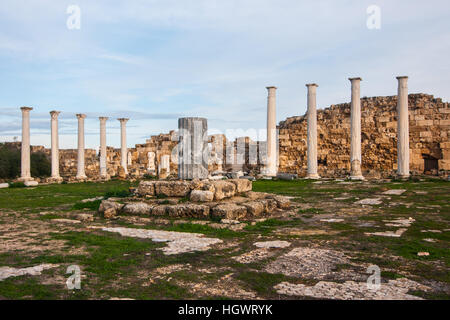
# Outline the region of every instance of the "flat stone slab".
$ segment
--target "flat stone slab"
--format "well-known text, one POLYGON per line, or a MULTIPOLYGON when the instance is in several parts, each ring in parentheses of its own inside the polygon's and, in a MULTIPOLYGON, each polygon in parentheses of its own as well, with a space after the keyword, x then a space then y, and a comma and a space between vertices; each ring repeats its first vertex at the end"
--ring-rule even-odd
POLYGON ((251 263, 252 263, 263 260, 270 257, 274 255, 275 253, 266 248, 260 248, 256 249, 238 256, 232 257, 232 259, 240 263, 246 264, 251 263))
POLYGON ((404 193, 405 191, 406 193, 406 189, 390 189, 392 190, 388 190, 382 193, 384 195, 400 195, 404 193))
POLYGON ((366 205, 377 205, 382 204, 381 198, 366 198, 368 199, 363 199, 356 202, 355 203, 355 204, 366 205))
POLYGON ((66 219, 52 219, 51 222, 61 223, 78 224, 82 222, 78 220, 66 219))
POLYGON ((402 219, 386 220, 382 220, 384 221, 386 226, 395 227, 410 227, 410 226, 414 221, 415 223, 415 219, 411 218, 406 219, 402 219))
POLYGON ((345 264, 349 263, 349 259, 341 252, 333 250, 300 247, 294 249, 278 258, 266 266, 265 271, 274 274, 280 273, 289 276, 302 278, 321 279, 327 276, 340 264, 345 264))
POLYGON ((408 229, 406 228, 401 228, 395 231, 376 232, 370 233, 364 233, 367 235, 372 236, 376 236, 393 237, 401 237, 401 235, 408 229))
POLYGON ((290 246, 290 243, 286 241, 266 241, 264 242, 258 242, 254 243, 255 246, 259 248, 285 248, 290 246))
POLYGON ((0 189, 5 188, 9 188, 9 184, 7 183, 0 183, 0 189))
POLYGON ((24 185, 28 187, 33 187, 38 186, 39 183, 36 181, 26 181, 25 180, 24 185))
POLYGON ((313 286, 309 286, 301 284, 294 284, 287 282, 283 282, 275 286, 277 293, 292 296, 305 296, 323 299, 350 300, 421 300, 423 299, 406 293, 410 290, 421 290, 426 291, 431 288, 405 278, 390 280, 386 283, 381 283, 379 290, 369 288, 365 282, 346 281, 344 283, 340 283, 321 281, 313 286))
POLYGON ((0 267, 0 281, 2 281, 10 277, 14 277, 26 275, 39 275, 45 270, 57 267, 60 265, 52 264, 42 264, 33 267, 21 268, 4 267, 0 267))
POLYGON ((206 238, 203 234, 156 230, 140 229, 120 227, 112 228, 108 228, 100 228, 104 231, 118 233, 123 236, 147 239, 157 242, 167 242, 167 247, 161 248, 165 255, 169 255, 199 251, 205 251, 209 250, 211 245, 224 242, 222 240, 214 238, 206 238))
POLYGON ((333 218, 329 219, 320 219, 321 222, 336 223, 343 222, 344 220, 345 219, 340 219, 333 218))

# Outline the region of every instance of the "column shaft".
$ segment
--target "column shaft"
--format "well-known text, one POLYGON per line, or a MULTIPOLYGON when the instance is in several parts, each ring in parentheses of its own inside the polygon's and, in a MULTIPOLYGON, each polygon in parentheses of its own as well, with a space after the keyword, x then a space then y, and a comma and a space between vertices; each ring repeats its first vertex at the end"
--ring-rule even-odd
POLYGON ((277 143, 276 120, 276 87, 272 86, 267 88, 268 92, 267 105, 267 163, 266 170, 265 174, 269 176, 276 176, 277 172, 277 143))
POLYGON ((85 146, 84 125, 84 120, 87 116, 84 114, 77 114, 78 122, 78 148, 77 169, 77 174, 76 178, 79 179, 84 179, 86 178, 85 169, 85 146))
POLYGON ((408 101, 408 77, 403 76, 401 77, 397 77, 398 81, 398 94, 397 109, 398 117, 397 130, 398 142, 397 146, 398 160, 398 175, 403 178, 409 177, 409 124, 408 101))
POLYGON ((127 159, 128 155, 127 154, 127 147, 126 128, 126 124, 129 119, 123 118, 121 118, 117 120, 119 120, 121 125, 121 165, 123 168, 125 172, 125 174, 128 174, 128 170, 127 159))
POLYGON ((306 178, 313 179, 317 179, 321 177, 318 174, 317 151, 317 122, 316 99, 316 88, 319 86, 316 84, 307 84, 308 91, 307 102, 307 167, 307 174, 306 178))
POLYGON ((52 180, 61 180, 59 169, 59 148, 58 125, 58 117, 60 113, 59 111, 52 111, 50 112, 51 118, 51 176, 52 180))
POLYGON ((350 78, 351 84, 351 139, 350 152, 351 170, 350 179, 355 180, 362 180, 363 178, 361 168, 361 111, 360 88, 360 84, 361 78, 350 78))
POLYGON ((106 122, 108 119, 108 117, 99 117, 100 123, 100 177, 103 178, 107 178, 107 154, 106 135, 106 122))
POLYGON ((203 118, 190 117, 188 118, 179 118, 178 121, 179 136, 178 155, 178 175, 180 179, 206 179, 208 176, 209 148, 208 150, 207 119, 203 118))
POLYGON ((25 181, 32 180, 31 176, 30 167, 30 112, 34 108, 26 107, 22 107, 22 131, 21 154, 21 175, 20 180, 25 181))

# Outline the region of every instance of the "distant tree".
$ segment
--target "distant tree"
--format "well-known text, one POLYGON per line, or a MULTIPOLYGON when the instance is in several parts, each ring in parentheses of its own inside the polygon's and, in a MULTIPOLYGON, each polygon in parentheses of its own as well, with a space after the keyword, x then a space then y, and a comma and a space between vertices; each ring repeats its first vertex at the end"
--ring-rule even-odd
MULTIPOLYGON (((0 179, 13 179, 17 178, 20 174, 21 160, 21 152, 17 145, 5 144, 0 144, 0 179)), ((51 166, 50 162, 45 153, 41 152, 37 152, 30 155, 31 167, 31 175, 34 177, 43 177, 50 176, 51 172, 51 166)))
POLYGON ((31 154, 31 175, 34 177, 46 177, 50 176, 51 172, 51 164, 45 153, 41 152, 38 152, 31 154))
POLYGON ((11 179, 15 178, 19 175, 20 169, 20 151, 16 148, 10 146, 6 144, 0 144, 0 178, 7 179, 11 179))

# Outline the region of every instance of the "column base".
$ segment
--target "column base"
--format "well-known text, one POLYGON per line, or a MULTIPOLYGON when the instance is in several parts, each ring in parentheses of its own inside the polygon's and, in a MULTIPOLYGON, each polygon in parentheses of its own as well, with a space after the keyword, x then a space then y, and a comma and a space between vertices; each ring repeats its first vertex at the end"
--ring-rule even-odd
POLYGON ((267 168, 262 168, 264 169, 260 170, 260 174, 264 175, 265 176, 272 177, 276 177, 277 173, 277 171, 274 171, 267 168))
POLYGON ((81 181, 83 181, 87 179, 87 176, 85 175, 81 176, 76 176, 75 179, 81 181))
POLYGON ((17 181, 22 182, 30 181, 34 181, 35 180, 31 177, 21 177, 17 179, 17 181))
POLYGON ((357 180, 362 181, 366 179, 361 175, 356 175, 358 176, 350 176, 349 180, 350 179, 351 180, 355 180, 359 181, 357 180))
POLYGON ((318 174, 306 174, 308 175, 304 178, 306 179, 317 180, 321 178, 318 174))
POLYGON ((410 178, 410 174, 397 174, 397 178, 402 179, 408 179, 410 178))

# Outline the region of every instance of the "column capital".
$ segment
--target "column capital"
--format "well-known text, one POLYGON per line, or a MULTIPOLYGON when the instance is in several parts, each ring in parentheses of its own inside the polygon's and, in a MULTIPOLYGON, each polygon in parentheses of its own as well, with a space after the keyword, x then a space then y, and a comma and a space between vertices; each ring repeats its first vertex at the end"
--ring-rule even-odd
POLYGON ((276 91, 277 87, 275 86, 267 86, 266 89, 271 90, 271 89, 275 89, 276 91))
POLYGON ((129 119, 130 118, 120 118, 116 119, 118 120, 122 123, 126 123, 129 119))
POLYGON ((99 117, 99 120, 102 121, 106 121, 110 118, 108 117, 99 117))
POLYGON ((86 118, 86 114, 76 114, 76 116, 78 119, 82 119, 86 118))
POLYGON ((408 76, 398 76, 395 78, 399 80, 404 79, 408 79, 408 76))
POLYGON ((307 88, 312 87, 318 87, 318 84, 314 83, 309 83, 311 84, 306 84, 306 87, 309 87, 307 88))
POLYGON ((354 77, 352 78, 348 78, 348 80, 353 81, 362 81, 362 78, 358 77, 354 77))
POLYGON ((23 112, 28 112, 34 109, 32 107, 28 107, 24 106, 20 108, 22 111, 23 112))
POLYGON ((51 118, 53 119, 57 119, 59 114, 60 114, 60 111, 50 111, 51 118))

